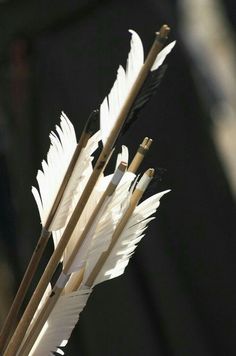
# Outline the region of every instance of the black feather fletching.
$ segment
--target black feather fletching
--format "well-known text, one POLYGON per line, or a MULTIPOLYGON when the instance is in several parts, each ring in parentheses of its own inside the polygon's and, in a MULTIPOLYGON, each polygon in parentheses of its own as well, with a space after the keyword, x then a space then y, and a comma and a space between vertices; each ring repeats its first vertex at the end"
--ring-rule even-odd
POLYGON ((159 69, 149 73, 148 77, 147 78, 144 83, 144 84, 135 100, 129 113, 126 120, 121 132, 122 135, 126 132, 135 121, 138 117, 139 113, 148 102, 152 96, 156 93, 157 89, 160 84, 163 77, 166 71, 167 67, 167 65, 162 65, 159 69))

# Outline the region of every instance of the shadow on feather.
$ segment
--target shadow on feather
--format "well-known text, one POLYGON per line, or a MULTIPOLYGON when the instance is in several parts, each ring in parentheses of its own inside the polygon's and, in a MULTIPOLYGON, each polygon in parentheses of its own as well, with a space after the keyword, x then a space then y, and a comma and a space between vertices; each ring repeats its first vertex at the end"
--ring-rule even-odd
POLYGON ((167 68, 167 65, 163 65, 157 70, 149 73, 149 74, 143 86, 132 107, 128 115, 125 123, 123 128, 121 132, 122 135, 126 133, 126 132, 135 121, 137 120, 139 112, 141 111, 151 98, 156 93, 157 89, 160 84, 165 73, 167 68))

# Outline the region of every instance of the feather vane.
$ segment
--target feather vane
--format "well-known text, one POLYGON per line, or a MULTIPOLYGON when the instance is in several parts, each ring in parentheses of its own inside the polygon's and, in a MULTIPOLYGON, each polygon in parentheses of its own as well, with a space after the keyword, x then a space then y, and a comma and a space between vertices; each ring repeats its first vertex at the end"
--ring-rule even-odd
POLYGON ((84 287, 76 291, 71 293, 67 295, 61 296, 37 340, 29 355, 32 356, 53 355, 53 352, 60 352, 61 356, 65 353, 60 349, 60 345, 64 347, 66 345, 75 325, 78 322, 80 313, 82 312, 92 291, 91 288, 84 287))
MULTIPOLYGON (((136 248, 138 243, 144 235, 143 232, 147 225, 152 219, 150 221, 149 217, 155 213, 160 204, 160 198, 170 190, 168 190, 157 194, 146 200, 135 208, 134 212, 128 223, 119 238, 117 243, 111 252, 106 262, 95 280, 94 285, 119 276, 124 273, 125 268, 128 264, 131 256, 136 248)), ((86 280, 87 274, 85 270, 84 280, 86 280)), ((89 259, 87 263, 89 267, 89 259)))
POLYGON ((47 218, 56 195, 64 176, 66 170, 68 166, 77 144, 75 133, 73 126, 64 113, 62 112, 60 126, 56 126, 56 130, 57 134, 51 131, 50 137, 51 145, 47 155, 47 161, 42 161, 42 170, 38 170, 37 179, 39 190, 34 187, 31 189, 38 207, 42 225, 45 226, 47 218))
MULTIPOLYGON (((37 179, 39 190, 34 187, 31 189, 38 207, 42 225, 45 226, 49 213, 58 192, 77 145, 74 128, 70 121, 64 113, 62 112, 60 126, 56 126, 56 130, 57 134, 53 132, 50 135, 51 145, 47 157, 47 161, 42 161, 42 170, 38 170, 37 179)), ((77 162, 71 178, 70 182, 67 186, 54 218, 50 226, 50 231, 55 231, 60 229, 65 225, 69 215, 71 213, 73 206, 78 199, 91 173, 92 169, 91 163, 92 159, 91 154, 97 149, 100 138, 100 133, 98 132, 93 136, 92 136, 84 149, 82 150, 80 159, 77 162)))
POLYGON ((155 71, 156 70, 161 66, 165 59, 167 55, 171 52, 174 47, 176 43, 176 41, 174 41, 172 42, 163 48, 161 52, 157 55, 156 59, 151 69, 151 71, 155 71))
POLYGON ((141 39, 135 31, 130 30, 131 35, 130 50, 127 61, 126 72, 122 66, 119 66, 117 73, 117 77, 111 90, 108 96, 104 100, 100 108, 100 126, 102 137, 103 144, 105 144, 107 139, 115 124, 116 120, 125 101, 129 93, 132 86, 137 78, 139 72, 143 64, 144 58, 143 48, 141 39))

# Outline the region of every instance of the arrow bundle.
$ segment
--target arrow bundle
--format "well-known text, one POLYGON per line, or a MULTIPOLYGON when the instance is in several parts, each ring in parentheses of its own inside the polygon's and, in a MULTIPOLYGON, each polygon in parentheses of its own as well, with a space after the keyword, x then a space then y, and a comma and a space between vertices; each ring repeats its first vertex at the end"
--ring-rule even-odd
POLYGON ((0 335, 0 353, 6 356, 44 355, 64 354, 63 349, 67 342, 91 293, 97 284, 116 277, 122 274, 139 242, 143 237, 146 229, 160 203, 160 199, 167 191, 156 194, 139 203, 154 174, 154 169, 149 169, 139 178, 136 174, 141 163, 152 142, 148 137, 144 139, 131 163, 129 163, 128 148, 123 145, 121 153, 117 157, 117 162, 113 174, 105 175, 105 168, 113 151, 114 145, 121 131, 129 128, 139 112, 156 91, 164 72, 163 61, 176 42, 169 43, 163 50, 169 31, 168 25, 164 25, 156 35, 153 45, 145 61, 142 43, 138 35, 131 30, 131 46, 125 70, 121 65, 118 69, 116 80, 108 96, 104 99, 98 111, 93 112, 89 118, 78 143, 73 126, 63 112, 60 123, 50 135, 51 144, 47 157, 37 175, 38 189, 33 188, 32 192, 37 203, 42 225, 42 230, 39 240, 0 335), (37 286, 16 328, 13 321, 19 313, 20 308, 51 234, 53 239, 55 249, 37 286), (62 266, 61 272, 54 286, 49 283, 60 262, 62 266), (97 160, 93 165, 93 154, 98 147, 102 140, 102 150, 97 160), (100 130, 96 131, 98 118, 100 121, 100 130))

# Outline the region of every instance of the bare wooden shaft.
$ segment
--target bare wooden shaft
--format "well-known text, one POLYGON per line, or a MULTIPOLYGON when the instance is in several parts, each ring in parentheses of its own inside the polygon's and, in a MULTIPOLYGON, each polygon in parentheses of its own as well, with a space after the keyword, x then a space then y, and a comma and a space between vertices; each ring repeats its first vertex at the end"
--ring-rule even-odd
POLYGON ((116 228, 112 237, 111 243, 108 249, 108 250, 101 254, 101 255, 98 261, 92 271, 90 275, 85 283, 88 287, 92 287, 98 275, 106 261, 110 253, 114 247, 120 235, 124 229, 126 225, 134 210, 143 194, 143 191, 139 190, 135 190, 131 198, 130 204, 128 208, 118 224, 116 228))
POLYGON ((64 295, 65 295, 72 292, 73 290, 74 292, 74 286, 77 285, 77 281, 79 277, 81 274, 81 270, 75 272, 73 272, 62 293, 64 295))
POLYGON ((76 291, 80 286, 82 282, 84 273, 84 268, 81 269, 81 270, 75 273, 75 277, 74 274, 73 274, 71 278, 72 280, 71 282, 66 289, 66 294, 76 291))
POLYGON ((134 162, 133 160, 129 168, 129 171, 132 172, 137 172, 137 171, 143 160, 145 156, 143 156, 145 155, 139 152, 138 151, 135 157, 135 158, 134 162))
POLYGON ((150 139, 147 137, 145 137, 145 138, 140 146, 131 163, 128 168, 128 171, 134 173, 136 173, 140 166, 144 158, 150 147, 152 143, 152 139, 150 139))
POLYGON ((12 334, 12 331, 16 324, 20 309, 23 301, 29 288, 30 284, 37 269, 43 253, 47 244, 50 234, 43 231, 42 232, 39 239, 30 261, 23 278, 16 295, 10 309, 1 331, 0 338, 0 353, 2 355, 5 344, 12 334))
POLYGON ((77 278, 72 286, 72 292, 74 292, 80 288, 78 287, 80 287, 83 280, 84 274, 84 267, 81 271, 80 269, 80 272, 78 276, 77 277, 77 278))

